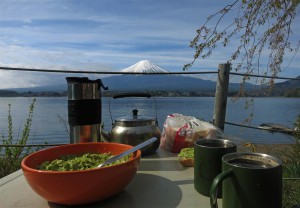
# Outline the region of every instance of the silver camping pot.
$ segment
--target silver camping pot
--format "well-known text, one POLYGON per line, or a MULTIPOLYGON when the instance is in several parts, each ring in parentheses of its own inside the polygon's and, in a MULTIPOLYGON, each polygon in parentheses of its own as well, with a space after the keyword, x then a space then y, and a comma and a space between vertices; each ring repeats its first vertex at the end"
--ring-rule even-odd
MULTIPOLYGON (((109 142, 113 142, 127 144, 135 146, 149 139, 149 138, 156 137, 157 141, 141 149, 143 155, 155 153, 158 148, 160 144, 160 138, 161 134, 160 130, 158 126, 157 115, 155 119, 138 115, 138 109, 132 109, 132 115, 115 119, 114 122, 112 118, 112 128, 111 132, 106 132, 102 129, 101 133, 103 140, 109 142)), ((125 93, 119 94, 114 96, 113 99, 123 98, 128 97, 144 97, 151 98, 151 95, 147 93, 125 93)), ((153 97, 153 99, 155 103, 156 115, 157 113, 156 101, 153 97)), ((110 101, 109 103, 109 110, 110 108, 110 101)))

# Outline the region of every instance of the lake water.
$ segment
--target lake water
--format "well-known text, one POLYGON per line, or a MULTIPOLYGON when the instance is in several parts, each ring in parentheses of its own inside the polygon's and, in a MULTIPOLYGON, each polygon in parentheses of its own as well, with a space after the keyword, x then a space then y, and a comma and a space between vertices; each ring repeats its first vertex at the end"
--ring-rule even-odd
MULTIPOLYGON (((253 118, 251 122, 244 124, 256 127, 262 123, 277 123, 294 128, 294 123, 300 113, 300 98, 273 98, 255 98, 253 106, 249 109, 245 109, 245 100, 243 99, 234 102, 229 98, 227 103, 226 122, 241 124, 253 112, 253 118)), ((30 143, 69 143, 67 112, 67 97, 38 97, 35 105, 33 121, 31 132, 31 139, 30 143)), ((164 122, 168 114, 175 113, 180 113, 184 115, 194 116, 207 121, 212 121, 213 115, 214 101, 214 97, 156 97, 157 109, 157 115, 160 129, 162 130, 164 122)), ((8 104, 11 104, 11 112, 13 120, 13 130, 16 138, 21 133, 25 121, 28 115, 28 108, 32 101, 32 98, 17 97, 13 98, 2 98, 0 100, 0 135, 7 135, 7 126, 8 104)), ((245 128, 229 125, 225 125, 224 132, 228 135, 241 138, 250 142, 257 143, 292 143, 295 141, 293 136, 281 133, 273 133, 266 131, 245 128)), ((131 115, 132 109, 138 109, 140 114, 144 116, 152 117, 156 116, 154 101, 152 98, 123 98, 121 99, 111 99, 110 104, 111 114, 113 119, 129 115, 131 115)), ((102 100, 102 120, 105 130, 110 130, 112 122, 109 111, 109 98, 104 97, 102 100)))

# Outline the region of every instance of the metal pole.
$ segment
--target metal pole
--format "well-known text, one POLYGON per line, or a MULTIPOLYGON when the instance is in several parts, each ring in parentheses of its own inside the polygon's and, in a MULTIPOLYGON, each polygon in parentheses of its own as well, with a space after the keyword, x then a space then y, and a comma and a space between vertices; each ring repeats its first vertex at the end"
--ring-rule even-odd
POLYGON ((229 77, 231 65, 230 63, 225 63, 227 64, 219 64, 218 69, 218 78, 216 86, 215 100, 214 107, 213 124, 217 127, 223 130, 224 130, 225 117, 226 115, 227 98, 229 83, 229 77))

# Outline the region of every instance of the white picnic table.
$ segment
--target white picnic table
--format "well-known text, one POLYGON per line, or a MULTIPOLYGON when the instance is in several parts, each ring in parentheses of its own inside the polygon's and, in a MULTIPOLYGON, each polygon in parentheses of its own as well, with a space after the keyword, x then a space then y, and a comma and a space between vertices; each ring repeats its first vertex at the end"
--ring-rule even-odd
MULTIPOLYGON (((133 180, 131 182, 124 190, 117 195, 104 201, 93 204, 75 207, 87 207, 96 208, 103 207, 107 208, 111 207, 116 208, 127 208, 125 207, 136 208, 140 207, 145 208, 171 208, 175 207, 190 208, 194 207, 201 208, 210 208, 210 199, 198 193, 194 188, 194 167, 184 167, 179 163, 177 155, 166 150, 159 148, 156 153, 142 158, 139 169, 133 180)), ((56 204, 47 201, 34 192, 27 183, 23 175, 22 170, 19 170, 5 177, 0 179, 0 208, 16 208, 20 207, 25 208, 54 208, 69 207, 56 204)), ((219 199, 219 207, 221 207, 221 200, 219 199)))

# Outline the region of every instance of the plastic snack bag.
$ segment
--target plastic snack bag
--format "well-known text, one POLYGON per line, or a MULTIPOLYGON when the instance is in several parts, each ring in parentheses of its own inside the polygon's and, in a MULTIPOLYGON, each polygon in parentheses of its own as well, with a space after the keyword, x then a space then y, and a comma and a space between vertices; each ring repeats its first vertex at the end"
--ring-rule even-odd
POLYGON ((163 148, 168 150, 174 153, 178 153, 183 148, 192 147, 194 143, 197 139, 206 138, 216 138, 217 134, 217 128, 208 122, 202 121, 192 116, 187 116, 176 113, 168 115, 165 121, 161 137, 161 142, 160 146, 163 148))

